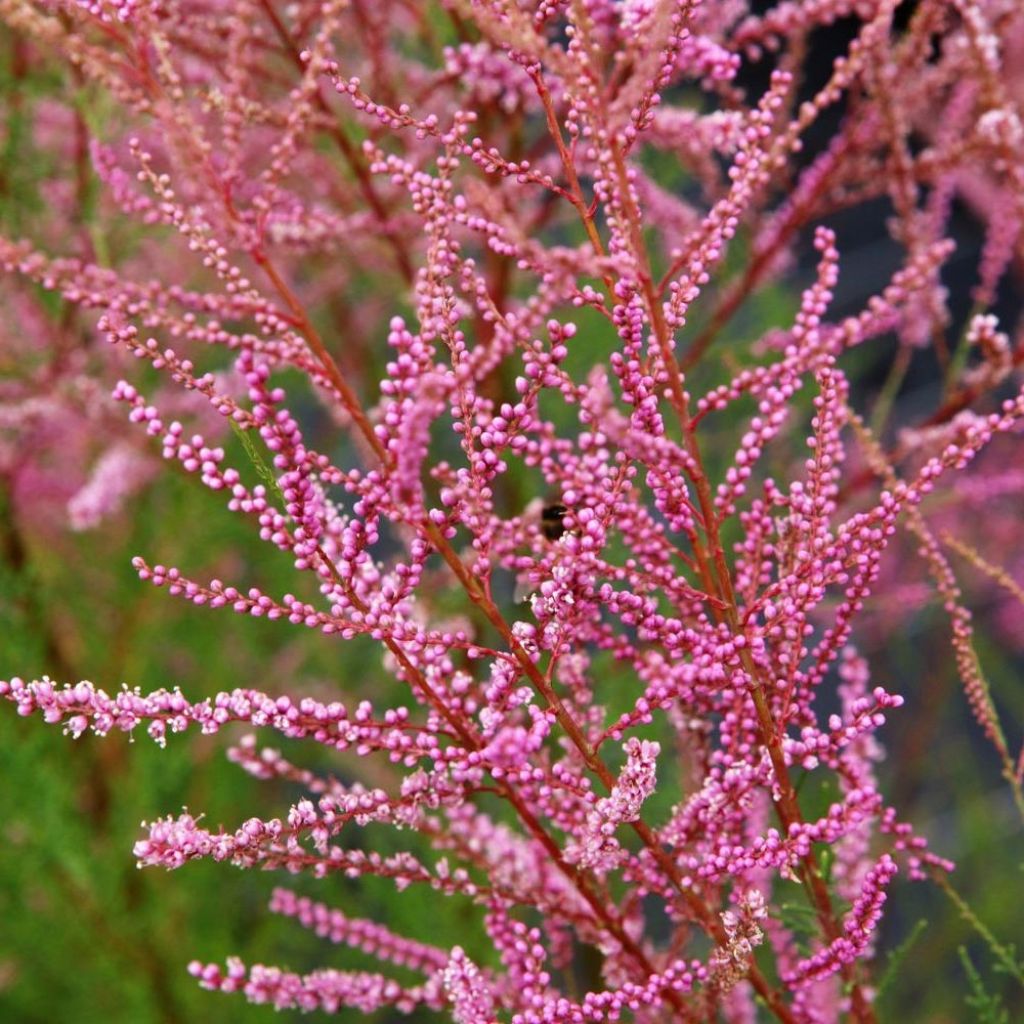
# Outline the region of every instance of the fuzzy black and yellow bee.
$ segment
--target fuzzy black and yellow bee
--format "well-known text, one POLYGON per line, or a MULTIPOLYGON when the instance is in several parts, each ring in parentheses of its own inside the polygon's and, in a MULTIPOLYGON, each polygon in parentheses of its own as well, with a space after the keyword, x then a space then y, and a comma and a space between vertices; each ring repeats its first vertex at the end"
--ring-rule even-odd
POLYGON ((556 541, 566 533, 566 527, 564 521, 568 511, 565 505, 561 503, 555 502, 546 505, 542 508, 540 516, 541 531, 546 539, 550 541, 556 541))

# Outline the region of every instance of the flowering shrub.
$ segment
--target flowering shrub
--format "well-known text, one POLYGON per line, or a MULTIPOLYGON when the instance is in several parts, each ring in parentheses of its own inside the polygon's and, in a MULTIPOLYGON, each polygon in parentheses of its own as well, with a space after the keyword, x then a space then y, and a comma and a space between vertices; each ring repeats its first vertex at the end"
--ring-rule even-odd
POLYGON ((458 1024, 686 1020, 874 1021, 876 931, 894 875, 941 878, 951 868, 887 799, 875 778, 887 720, 914 682, 875 678, 857 643, 873 603, 912 585, 902 566, 917 556, 943 606, 964 693, 1021 811, 1023 766, 1000 723, 973 645, 973 626, 950 557, 964 558, 1012 602, 1021 584, 960 530, 965 508, 1020 495, 1021 347, 989 312, 1022 251, 1024 157, 1018 53, 1024 17, 1014 0, 925 0, 904 13, 896 0, 782 3, 759 15, 740 0, 449 0, 443 3, 2 0, 0 10, 34 55, 60 54, 74 112, 105 235, 62 237, 84 195, 59 193, 36 236, 0 240, 10 288, 40 304, 38 286, 85 312, 69 358, 47 364, 44 409, 38 365, 7 324, 3 356, 23 369, 4 389, 2 465, 30 501, 41 496, 32 415, 103 452, 66 499, 72 524, 84 529, 120 508, 155 472, 141 441, 149 434, 170 466, 195 476, 295 566, 293 592, 281 593, 136 557, 138 577, 200 607, 278 620, 337 644, 368 637, 382 652, 374 700, 237 687, 199 701, 175 687, 151 692, 71 680, 2 681, 5 700, 69 732, 215 733, 237 721, 262 731, 233 745, 228 756, 256 778, 285 780, 307 792, 285 814, 212 828, 191 812, 151 822, 134 850, 140 865, 177 868, 201 858, 313 876, 381 877, 477 907, 490 948, 439 948, 281 888, 270 909, 421 979, 407 985, 388 973, 327 968, 303 975, 239 960, 190 966, 201 985, 286 1009, 442 1010, 458 1024), (903 260, 861 311, 828 319, 843 268, 829 216, 882 199, 903 260), (929 358, 945 373, 926 410, 869 408, 846 362, 895 334, 890 395, 913 358, 929 358), (944 339, 954 317, 944 281, 954 198, 974 209, 986 232, 970 316, 954 353, 944 339), (790 321, 748 338, 731 329, 747 298, 794 277, 809 242, 818 266, 790 321), (271 733, 334 751, 354 779, 295 764, 261 739, 271 733), (817 33, 839 17, 856 24, 848 50, 812 88, 817 33), (139 435, 128 440, 96 406, 95 381, 107 381, 139 435), (601 965, 579 993, 575 980, 587 955, 601 965), (798 920, 783 907, 799 896, 809 912, 798 920))

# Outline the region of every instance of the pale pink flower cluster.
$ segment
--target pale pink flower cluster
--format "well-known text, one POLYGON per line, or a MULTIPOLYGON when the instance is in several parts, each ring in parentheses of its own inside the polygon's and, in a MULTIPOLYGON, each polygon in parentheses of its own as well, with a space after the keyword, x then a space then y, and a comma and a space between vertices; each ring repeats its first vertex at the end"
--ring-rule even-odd
POLYGON ((615 867, 625 856, 613 834, 620 824, 639 820, 642 804, 654 790, 656 783, 655 761, 660 751, 659 743, 632 737, 626 743, 627 762, 608 797, 600 798, 588 814, 586 827, 579 841, 568 846, 565 855, 568 862, 604 873, 615 867))

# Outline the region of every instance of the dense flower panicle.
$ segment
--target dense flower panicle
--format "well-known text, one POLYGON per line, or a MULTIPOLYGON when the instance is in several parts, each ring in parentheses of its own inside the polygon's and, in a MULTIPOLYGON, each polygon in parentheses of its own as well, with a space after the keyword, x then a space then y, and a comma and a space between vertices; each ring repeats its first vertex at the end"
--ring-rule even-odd
POLYGON ((0 468, 19 515, 56 503, 76 530, 130 510, 133 496, 165 468, 195 477, 294 573, 287 593, 137 556, 132 565, 141 579, 199 607, 276 621, 320 634, 317 642, 374 641, 381 651, 373 699, 244 682, 202 700, 82 681, 0 681, 0 698, 74 736, 144 730, 159 744, 191 727, 212 735, 235 723, 328 748, 312 768, 247 733, 228 752, 230 760, 301 795, 279 816, 208 828, 199 813, 157 819, 134 846, 138 865, 175 869, 201 857, 321 879, 380 877, 477 911, 488 945, 445 949, 288 889, 275 889, 269 908, 389 972, 326 968, 306 973, 232 959, 189 967, 200 985, 250 1002, 329 1012, 443 1010, 457 1024, 775 1020, 871 1024, 876 929, 896 872, 919 879, 951 868, 890 804, 879 778, 885 719, 921 694, 874 681, 869 642, 893 629, 876 610, 938 594, 969 705, 1022 805, 1020 768, 988 692, 958 559, 1001 599, 999 622, 1020 631, 1021 331, 1001 326, 994 309, 1007 280, 1022 273, 1024 13, 1012 0, 926 0, 903 17, 898 0, 785 1, 757 14, 747 0, 1 0, 0 13, 40 62, 56 59, 118 110, 108 123, 81 123, 84 144, 70 155, 61 139, 77 100, 34 122, 39 144, 75 160, 102 188, 91 232, 83 191, 49 182, 67 238, 49 226, 0 242, 5 293, 20 330, 0 327, 0 468), (824 220, 881 200, 901 260, 862 308, 835 313, 843 296, 842 242, 824 220), (985 237, 961 342, 951 356, 944 336, 953 324, 951 219, 957 202, 976 213, 985 237), (817 260, 787 322, 757 336, 730 335, 732 319, 751 297, 798 278, 805 249, 817 260), (888 413, 908 365, 933 350, 946 379, 933 408, 888 413), (859 358, 888 337, 897 349, 883 395, 865 410, 859 358), (816 30, 844 18, 853 40, 831 67, 812 69, 816 30), (792 882, 809 900, 810 936, 782 911, 792 882), (971 537, 969 522, 982 506, 992 537, 971 537), (40 294, 70 310, 58 327, 40 294))
POLYGON ((715 986, 723 991, 730 991, 746 974, 755 948, 765 940, 760 924, 767 918, 767 909, 762 895, 757 889, 752 889, 740 896, 738 909, 723 912, 722 919, 727 939, 726 944, 714 950, 710 958, 715 986))
POLYGON ((489 987, 479 969, 466 955, 460 947, 455 947, 443 972, 444 987, 451 1007, 453 1020, 458 1024, 485 1024, 495 1018, 495 1006, 489 987))
POLYGON ((881 909, 886 900, 885 889, 897 871, 895 862, 886 854, 865 876, 863 889, 843 922, 843 934, 813 956, 799 962, 786 979, 788 984, 796 988, 836 972, 845 963, 851 963, 864 953, 871 943, 874 928, 881 914, 881 909))
POLYGON ((204 988, 225 992, 242 992, 249 1001, 255 1004, 269 1004, 278 1010, 297 1009, 307 1012, 314 1010, 335 1013, 348 1006, 367 1013, 390 1007, 405 1015, 420 1006, 438 1010, 445 1005, 439 978, 419 986, 403 987, 391 978, 375 973, 323 969, 304 975, 261 965, 246 966, 240 959, 231 958, 223 971, 215 964, 190 963, 189 970, 204 988))
POLYGON ((342 911, 295 895, 291 890, 276 889, 268 906, 271 911, 295 918, 303 925, 314 930, 319 936, 360 949, 382 960, 428 974, 435 974, 447 966, 449 955, 447 951, 396 935, 384 926, 376 922, 346 917, 342 911))
POLYGON ((17 705, 19 715, 30 715, 38 710, 49 723, 64 723, 67 733, 76 738, 88 730, 102 736, 114 729, 130 733, 143 726, 156 743, 165 744, 167 733, 182 732, 194 723, 206 734, 216 733, 228 723, 241 721, 258 727, 274 729, 293 739, 310 738, 342 750, 350 746, 387 748, 390 744, 400 756, 409 756, 412 764, 419 755, 436 756, 436 744, 429 729, 410 723, 408 708, 390 708, 376 719, 371 703, 363 700, 352 712, 341 702, 322 703, 306 697, 295 703, 288 696, 272 697, 257 691, 238 690, 192 704, 178 691, 160 690, 147 695, 125 688, 112 697, 88 681, 60 687, 46 678, 28 684, 18 678, 0 682, 0 695, 17 705))
POLYGON ((598 800, 588 815, 585 829, 580 841, 566 848, 566 859, 582 867, 591 867, 599 871, 606 871, 614 867, 620 856, 620 848, 614 836, 615 829, 620 824, 639 820, 642 803, 655 789, 655 762, 661 748, 658 743, 632 737, 626 744, 627 762, 609 796, 598 800))

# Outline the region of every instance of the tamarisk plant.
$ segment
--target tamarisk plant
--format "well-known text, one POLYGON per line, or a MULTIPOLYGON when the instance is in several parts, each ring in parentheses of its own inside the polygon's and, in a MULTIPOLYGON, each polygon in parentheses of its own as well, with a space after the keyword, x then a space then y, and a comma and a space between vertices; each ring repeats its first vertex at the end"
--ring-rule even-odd
MULTIPOLYGON (((893 877, 951 870, 888 802, 876 779, 884 722, 905 700, 857 651, 858 623, 879 585, 893 538, 909 530, 951 618, 953 648, 971 710, 995 748, 1020 807, 1021 775, 973 650, 971 620, 946 553, 966 550, 929 526, 929 494, 946 494, 993 439, 1019 460, 1021 348, 990 313, 1001 281, 1024 257, 1024 137, 1019 114, 1024 15, 1016 0, 815 0, 752 12, 744 0, 294 0, 38 0, 0 0, 4 21, 36 58, 60 61, 103 191, 96 223, 125 250, 52 252, 62 239, 0 239, 4 268, 94 315, 94 333, 142 366, 112 381, 113 397, 172 467, 193 475, 295 564, 293 593, 271 593, 136 557, 138 577, 198 606, 279 620, 339 647, 360 636, 380 645, 380 701, 238 688, 190 701, 188 681, 153 693, 71 680, 2 681, 3 698, 74 735, 144 730, 161 745, 170 733, 252 726, 228 756, 256 777, 287 780, 309 793, 279 817, 209 827, 191 812, 150 822, 134 850, 140 866, 179 867, 200 857, 321 878, 378 876, 477 906, 492 949, 437 948, 281 887, 270 907, 330 940, 374 953, 382 973, 324 968, 305 975, 239 960, 190 966, 201 985, 286 1009, 441 1010, 460 1024, 608 1021, 873 1021, 875 934, 893 877), (828 318, 842 263, 829 216, 880 199, 903 261, 859 312, 828 318), (948 378, 928 410, 896 421, 864 416, 848 357, 895 335, 891 395, 915 352, 932 352, 948 378), (971 208, 986 230, 971 316, 952 359, 944 341, 952 316, 944 281, 953 198, 971 208), (791 320, 750 338, 731 326, 749 297, 791 280, 810 242, 818 265, 791 320), (378 764, 373 786, 308 770, 262 741, 269 732, 378 764), (842 17, 853 27, 848 49, 812 87, 819 30, 842 17), (404 853, 373 852, 382 826, 410 837, 404 853), (808 903, 811 935, 780 911, 796 892, 808 903), (586 947, 601 964, 584 995, 573 982, 586 947), (234 432, 196 425, 195 401, 207 404, 234 432), (192 394, 178 420, 168 410, 170 384, 192 394), (419 973, 415 986, 388 976, 388 964, 419 973)), ((89 484, 89 523, 129 498, 115 460, 89 484)))

